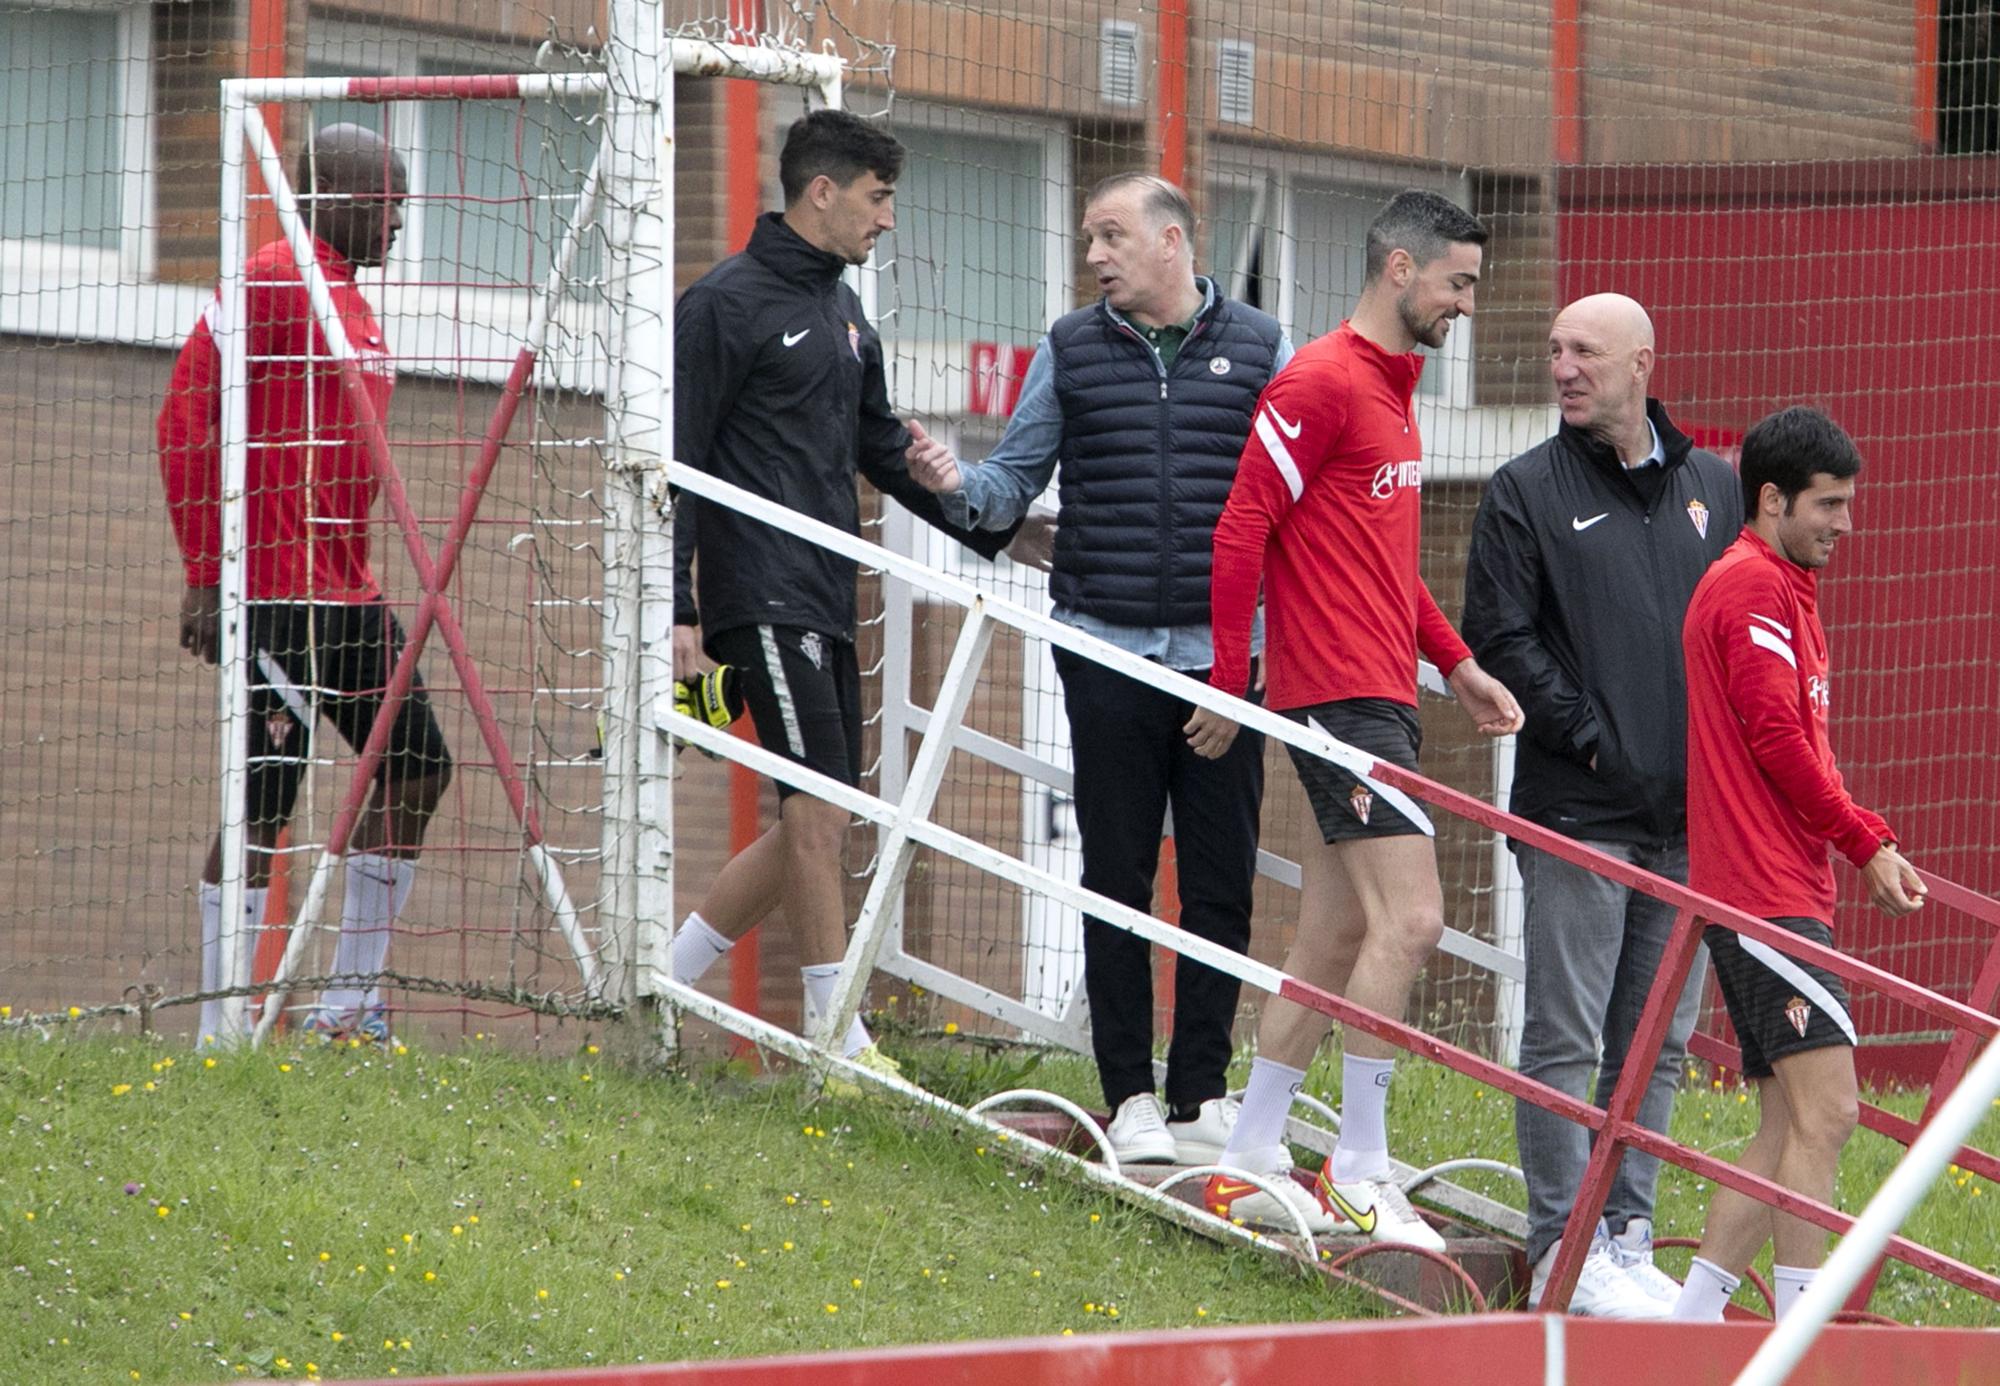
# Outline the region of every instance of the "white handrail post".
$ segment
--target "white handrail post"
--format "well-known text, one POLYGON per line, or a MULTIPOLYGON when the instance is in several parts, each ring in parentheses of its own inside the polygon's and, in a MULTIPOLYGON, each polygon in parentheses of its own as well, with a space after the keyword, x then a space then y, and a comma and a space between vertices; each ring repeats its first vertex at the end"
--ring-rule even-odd
MULTIPOLYGON (((1491 873, 1493 897, 1493 946, 1516 957, 1525 955, 1525 909, 1524 884, 1505 834, 1495 832, 1491 844, 1491 873)), ((1508 1065, 1518 1065, 1525 1015, 1525 983, 1496 970, 1495 1022, 1498 1056, 1508 1065)), ((1503 811, 1511 810, 1511 790, 1517 752, 1517 736, 1510 735, 1494 739, 1492 750, 1495 806, 1503 811)))
POLYGON ((890 905, 900 898, 912 858, 911 826, 930 814, 950 758, 955 731, 966 715, 992 640, 993 624, 981 599, 975 598, 968 608, 927 729, 896 811, 882 838, 875 869, 833 993, 811 1040, 820 1048, 836 1052, 857 1011, 893 914, 890 905))

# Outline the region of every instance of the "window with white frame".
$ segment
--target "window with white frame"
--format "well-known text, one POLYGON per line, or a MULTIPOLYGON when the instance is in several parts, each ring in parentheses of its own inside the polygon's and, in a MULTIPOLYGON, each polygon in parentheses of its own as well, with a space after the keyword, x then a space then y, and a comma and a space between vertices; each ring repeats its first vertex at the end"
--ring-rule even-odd
POLYGON ((104 282, 143 275, 151 268, 146 181, 149 160, 150 54, 147 9, 113 4, 83 4, 61 9, 18 7, 0 0, 0 188, 0 239, 11 265, 35 279, 50 270, 73 282, 104 282))

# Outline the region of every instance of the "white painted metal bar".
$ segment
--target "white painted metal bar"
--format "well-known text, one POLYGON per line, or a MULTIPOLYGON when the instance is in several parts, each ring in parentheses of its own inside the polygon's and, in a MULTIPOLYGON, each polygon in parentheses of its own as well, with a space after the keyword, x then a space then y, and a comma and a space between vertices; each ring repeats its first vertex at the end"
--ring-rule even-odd
POLYGON ((877 960, 876 969, 901 977, 946 999, 957 1001, 1038 1038, 1082 1054, 1090 1052, 1090 1035, 1086 1028, 1070 1019, 1056 1019, 1019 999, 981 985, 927 961, 902 952, 886 950, 877 960))
POLYGON ((944 722, 924 735, 908 783, 883 836, 875 868, 835 988, 821 1017, 814 1039, 821 1047, 837 1052, 857 1010, 891 920, 893 903, 900 899, 912 859, 912 829, 930 814, 950 759, 952 739, 948 729, 961 723, 972 701, 994 630, 981 601, 976 600, 968 610, 940 689, 937 709, 944 722))
MULTIPOLYGON (((965 608, 982 601, 992 619, 1071 651, 1155 689, 1229 717, 1241 725, 1341 765, 1380 793, 1388 788, 1367 775, 1375 758, 1325 733, 1216 690, 1207 683, 1180 674, 1003 597, 985 593, 969 582, 936 572, 925 565, 676 461, 669 468, 670 481, 677 487, 716 502, 837 553, 906 580, 929 593, 965 608)), ((676 719, 675 735, 684 722, 676 719)))
MULTIPOLYGON (((253 950, 246 946, 248 735, 249 710, 246 569, 249 434, 246 287, 246 187, 243 131, 249 111, 226 87, 222 97, 221 272, 216 320, 211 326, 221 368, 221 544, 219 593, 219 723, 221 734, 221 914, 217 976, 225 989, 248 984, 253 950)), ((235 1045, 243 1033, 246 998, 235 994, 222 1000, 220 1045, 235 1045)))
POLYGON ((1849 1229, 1808 1290, 1788 1312, 1735 1379, 1734 1386, 1776 1386, 1786 1380, 1818 1334, 1877 1261, 1887 1243, 1936 1183, 1965 1141, 2000 1096, 2000 1039, 1989 1044, 1849 1229))

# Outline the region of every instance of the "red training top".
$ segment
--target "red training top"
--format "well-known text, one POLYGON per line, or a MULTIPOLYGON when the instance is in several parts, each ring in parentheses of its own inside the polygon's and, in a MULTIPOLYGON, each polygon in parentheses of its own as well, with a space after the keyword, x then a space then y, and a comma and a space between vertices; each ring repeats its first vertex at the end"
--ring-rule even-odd
POLYGON ((1279 711, 1337 700, 1379 697, 1415 706, 1417 649, 1447 675, 1470 654, 1418 576, 1422 444, 1411 404, 1423 357, 1385 352, 1345 324, 1303 347, 1264 390, 1214 542, 1212 612, 1215 646, 1211 685, 1240 696, 1248 686, 1250 637, 1261 584, 1266 605, 1267 706, 1279 711))
POLYGON ((1817 574, 1794 564, 1748 527, 1702 577, 1682 627, 1688 694, 1688 834, 1691 888, 1762 918, 1803 917, 1831 923, 1835 894, 1828 843, 1860 868, 1893 836, 1882 818, 1855 805, 1835 764, 1828 737, 1830 687, 1826 638, 1816 610, 1817 574))
MULTIPOLYGON (((248 415, 247 596, 249 600, 367 601, 381 595, 370 568, 367 520, 379 489, 361 432, 342 394, 335 365, 287 243, 281 240, 263 246, 246 265, 248 415)), ((179 353, 157 425, 160 469, 189 587, 216 586, 221 578, 221 362, 214 336, 221 308, 219 295, 207 308, 179 353)), ((380 329, 344 256, 316 240, 316 254, 355 352, 378 419, 385 418, 395 382, 380 329)))

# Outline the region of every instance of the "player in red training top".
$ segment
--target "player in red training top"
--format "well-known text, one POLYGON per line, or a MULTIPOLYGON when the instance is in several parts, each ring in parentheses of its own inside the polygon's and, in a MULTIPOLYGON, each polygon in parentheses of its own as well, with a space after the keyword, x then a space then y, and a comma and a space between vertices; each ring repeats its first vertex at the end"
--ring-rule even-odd
MULTIPOLYGON (((1416 678, 1418 650, 1440 668, 1481 733, 1498 736, 1518 730, 1523 716, 1508 689, 1479 669, 1418 576, 1422 448, 1411 400, 1424 361, 1413 348, 1442 346, 1452 320, 1471 313, 1487 230, 1474 216, 1436 194, 1408 191, 1394 198, 1368 229, 1366 285, 1349 322, 1304 347, 1264 391, 1213 546, 1214 687, 1241 696, 1247 684, 1249 640, 1261 584, 1266 603, 1267 704, 1391 764, 1414 770, 1420 738, 1416 678)), ((1442 937, 1444 911, 1433 846, 1424 829, 1342 767, 1292 752, 1325 842, 1305 848, 1299 929, 1284 966, 1290 974, 1385 1016, 1402 1017, 1410 988, 1442 937)), ((1442 1250, 1442 1238, 1416 1215, 1392 1177, 1384 1112, 1395 1047, 1354 1030, 1346 1034, 1340 1141, 1319 1175, 1317 1198, 1293 1183, 1282 1133, 1289 1106, 1330 1023, 1321 1013, 1274 997, 1266 1006, 1248 1088, 1222 1163, 1262 1173, 1283 1171, 1281 1188, 1308 1225, 1442 1250)), ((1206 1190, 1206 1204, 1234 1216, 1285 1224, 1289 1215, 1241 1181, 1217 1176, 1206 1190)))
MULTIPOLYGON (((366 741, 404 638, 370 570, 368 521, 379 483, 288 244, 280 239, 260 248, 245 267, 249 438, 246 568, 250 673, 247 929, 261 924, 272 854, 306 772, 310 726, 322 711, 355 749, 366 741)), ((384 1043, 389 1032, 372 979, 386 961, 391 928, 409 893, 426 826, 449 781, 452 761, 420 679, 399 712, 371 803, 352 834, 334 975, 353 979, 325 990, 307 1028, 331 1039, 350 1033, 384 1043)), ((380 136, 362 126, 336 125, 320 130, 301 161, 298 180, 318 262, 355 351, 378 419, 386 413, 395 377, 382 333, 355 280, 355 268, 382 264, 399 228, 407 181, 403 162, 380 136)), ((180 644, 208 664, 219 660, 221 423, 220 298, 212 301, 180 351, 158 423, 159 462, 187 580, 180 613, 180 644)), ((221 843, 219 834, 206 860, 200 890, 203 993, 220 988, 221 843)), ((198 1041, 222 1041, 220 1002, 203 1003, 198 1041)))
MULTIPOLYGON (((1840 425, 1816 409, 1792 406, 1760 421, 1744 438, 1739 466, 1747 527, 1698 584, 1682 627, 1688 692, 1688 827, 1691 888, 1829 947, 1835 892, 1829 845, 1863 871, 1873 905, 1893 917, 1920 908, 1926 889, 1881 817, 1855 806, 1835 765, 1827 734, 1831 696, 1826 638, 1816 608, 1817 576, 1852 525, 1851 503, 1862 458, 1840 425)), ((1856 1036, 1843 983, 1834 974, 1713 924, 1705 932, 1716 975, 1742 1049, 1742 1072, 1759 1083, 1760 1128, 1739 1159, 1740 1166, 1824 1203, 1832 1203, 1838 1157, 1857 1120, 1856 1036)), ((1768 1238, 1774 1240, 1774 1311, 1781 1318, 1809 1286, 1826 1252, 1821 1228, 1719 1187, 1673 1318, 1718 1322, 1743 1270, 1768 1238)))

